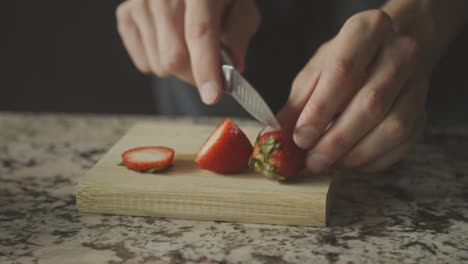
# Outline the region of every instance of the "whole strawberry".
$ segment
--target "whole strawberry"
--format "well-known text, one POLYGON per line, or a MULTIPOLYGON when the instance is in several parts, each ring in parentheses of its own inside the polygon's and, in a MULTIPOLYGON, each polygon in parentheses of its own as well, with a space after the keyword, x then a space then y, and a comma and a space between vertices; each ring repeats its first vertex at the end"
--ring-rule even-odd
POLYGON ((291 138, 281 131, 271 131, 264 134, 260 134, 257 138, 252 155, 249 161, 249 165, 257 172, 265 176, 275 180, 284 181, 292 177, 297 176, 304 167, 305 151, 297 147, 294 143, 291 138))

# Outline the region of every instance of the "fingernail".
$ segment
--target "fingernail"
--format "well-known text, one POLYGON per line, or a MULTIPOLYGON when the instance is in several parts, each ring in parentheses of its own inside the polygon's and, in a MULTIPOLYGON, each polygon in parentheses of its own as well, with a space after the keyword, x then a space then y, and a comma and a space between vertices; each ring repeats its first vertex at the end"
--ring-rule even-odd
POLYGON ((311 153, 307 158, 306 164, 308 169, 312 172, 316 173, 320 172, 324 170, 330 166, 330 162, 328 158, 325 156, 321 154, 315 153, 311 153))
POLYGON ((218 90, 217 85, 215 81, 210 81, 206 82, 202 85, 200 90, 201 98, 204 103, 208 105, 210 105, 214 104, 218 96, 219 88, 218 90))
POLYGON ((314 127, 310 126, 305 126, 296 130, 293 136, 293 138, 295 142, 300 148, 306 149, 311 148, 317 138, 318 134, 316 129, 314 127))

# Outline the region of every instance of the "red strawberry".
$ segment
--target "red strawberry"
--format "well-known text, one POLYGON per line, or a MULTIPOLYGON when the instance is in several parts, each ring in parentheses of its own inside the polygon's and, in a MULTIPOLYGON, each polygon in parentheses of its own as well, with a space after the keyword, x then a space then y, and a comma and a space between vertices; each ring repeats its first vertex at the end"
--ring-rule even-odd
POLYGON ((254 168, 255 171, 260 173, 263 175, 273 179, 283 181, 289 178, 297 176, 304 167, 305 151, 297 147, 294 143, 291 138, 281 131, 273 131, 258 135, 252 155, 249 161, 249 165, 254 168))
POLYGON ((195 160, 199 167, 219 173, 224 174, 236 173, 248 168, 248 161, 253 149, 249 140, 246 136, 230 118, 226 118, 223 122, 218 125, 216 129, 207 140, 197 155, 195 160))
POLYGON ((174 156, 174 150, 170 148, 161 146, 147 146, 143 147, 139 147, 130 149, 124 152, 121 156, 123 161, 122 164, 128 168, 134 170, 144 172, 155 172, 163 170, 169 167, 172 163, 174 156))

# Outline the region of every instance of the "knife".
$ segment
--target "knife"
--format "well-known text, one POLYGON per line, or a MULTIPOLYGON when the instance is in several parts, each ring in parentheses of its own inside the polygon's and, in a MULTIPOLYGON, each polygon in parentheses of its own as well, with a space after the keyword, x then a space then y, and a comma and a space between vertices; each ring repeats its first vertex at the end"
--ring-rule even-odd
POLYGON ((233 97, 246 111, 263 124, 278 130, 281 130, 279 123, 269 106, 258 92, 253 87, 235 68, 232 60, 227 51, 223 48, 221 49, 222 69, 222 74, 224 82, 224 86, 223 88, 224 92, 233 97))

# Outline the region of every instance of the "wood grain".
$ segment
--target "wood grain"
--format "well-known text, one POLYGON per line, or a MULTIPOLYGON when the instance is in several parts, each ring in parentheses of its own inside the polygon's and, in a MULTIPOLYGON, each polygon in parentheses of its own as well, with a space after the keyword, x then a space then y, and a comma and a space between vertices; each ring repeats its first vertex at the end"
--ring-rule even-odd
MULTIPOLYGON (((289 183, 277 183, 251 171, 233 175, 220 175, 198 168, 192 159, 216 126, 210 125, 197 125, 164 121, 165 122, 141 123, 136 125, 118 142, 102 158, 89 172, 80 179, 77 189, 77 204, 80 211, 95 213, 152 216, 175 218, 276 224, 293 225, 325 226, 327 221, 327 198, 332 178, 303 175, 289 183), (160 174, 144 174, 132 171, 117 165, 121 162, 120 154, 129 148, 147 145, 162 145, 174 148, 176 152, 174 167, 168 171, 160 174)), ((241 127, 253 143, 260 130, 257 126, 241 127)))

